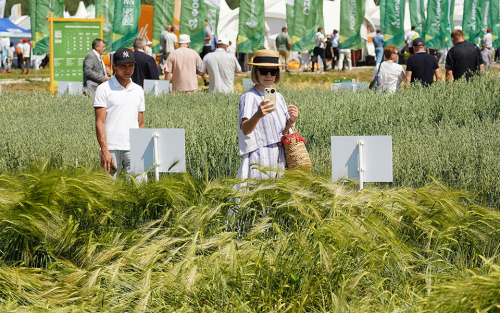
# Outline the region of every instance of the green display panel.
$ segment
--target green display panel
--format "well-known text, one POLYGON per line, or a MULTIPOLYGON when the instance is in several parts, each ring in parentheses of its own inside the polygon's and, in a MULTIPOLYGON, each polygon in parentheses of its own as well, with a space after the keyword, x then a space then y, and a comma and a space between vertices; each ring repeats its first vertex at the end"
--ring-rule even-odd
POLYGON ((54 21, 53 24, 53 59, 54 81, 78 81, 83 82, 83 63, 85 56, 92 48, 92 41, 97 38, 101 37, 101 22, 70 22, 54 21))

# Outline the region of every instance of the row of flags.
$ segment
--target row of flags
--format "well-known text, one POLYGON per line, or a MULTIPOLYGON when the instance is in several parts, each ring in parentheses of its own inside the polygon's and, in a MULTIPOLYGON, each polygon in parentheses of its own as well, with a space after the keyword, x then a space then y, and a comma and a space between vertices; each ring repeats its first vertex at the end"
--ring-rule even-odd
MULTIPOLYGON (((455 26, 453 21, 455 4, 455 0, 428 0, 427 9, 424 5, 424 0, 409 0, 409 8, 411 25, 415 27, 419 36, 425 40, 427 48, 434 49, 441 49, 452 46, 451 38, 451 33, 455 26)), ((488 28, 492 31, 493 47, 500 47, 500 42, 499 38, 500 34, 500 0, 464 0, 464 6, 462 26, 462 31, 464 32, 465 40, 472 43, 479 44, 481 39, 485 35, 488 28)), ((404 29, 405 7, 407 0, 380 0, 380 20, 381 30, 384 31, 384 35, 386 44, 393 44, 397 47, 402 47, 405 43, 405 34, 406 30, 404 29)))

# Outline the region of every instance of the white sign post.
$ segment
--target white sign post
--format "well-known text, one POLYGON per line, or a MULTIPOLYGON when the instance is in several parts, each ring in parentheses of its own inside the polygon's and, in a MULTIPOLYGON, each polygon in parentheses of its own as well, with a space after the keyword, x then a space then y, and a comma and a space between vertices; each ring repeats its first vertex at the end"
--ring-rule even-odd
POLYGON ((169 93, 169 81, 161 80, 151 80, 145 79, 144 82, 144 88, 143 88, 145 92, 151 93, 157 96, 162 93, 169 93))
POLYGON ((64 94, 77 95, 82 95, 83 93, 83 83, 81 82, 67 81, 59 81, 58 84, 58 95, 64 94))
POLYGON ((142 173, 154 168, 156 181, 158 181, 160 172, 168 173, 181 172, 186 172, 185 147, 185 133, 184 129, 130 129, 130 149, 131 173, 142 173))
POLYGON ((360 182, 360 190, 363 189, 364 182, 393 182, 392 153, 392 136, 331 136, 332 162, 332 180, 337 181, 343 179, 348 179, 360 182))

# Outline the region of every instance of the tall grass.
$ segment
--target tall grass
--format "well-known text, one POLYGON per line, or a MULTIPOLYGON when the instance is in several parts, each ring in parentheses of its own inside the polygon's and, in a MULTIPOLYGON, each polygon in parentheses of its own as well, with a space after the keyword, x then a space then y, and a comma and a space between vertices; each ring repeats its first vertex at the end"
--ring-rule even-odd
POLYGON ((446 187, 436 181, 416 189, 369 188, 359 192, 352 186, 333 183, 323 178, 302 173, 288 173, 283 179, 251 182, 245 192, 233 189, 235 181, 203 181, 188 175, 170 175, 159 182, 145 185, 125 180, 114 181, 104 174, 80 168, 61 170, 47 162, 33 167, 28 173, 3 174, 0 178, 0 285, 0 310, 7 312, 190 312, 194 311, 213 312, 419 312, 495 310, 500 303, 497 297, 500 215, 496 210, 474 204, 473 195, 446 187))
MULTIPOLYGON (((313 173, 325 177, 331 177, 331 158, 330 135, 393 135, 394 186, 420 187, 429 182, 428 176, 432 176, 452 186, 478 193, 478 199, 497 205, 500 193, 500 165, 499 110, 500 82, 497 75, 488 75, 468 84, 464 82, 440 83, 431 88, 414 87, 394 94, 374 93, 368 90, 353 93, 344 91, 333 92, 314 86, 304 90, 303 86, 288 85, 278 86, 287 101, 295 104, 301 109, 297 127, 306 140, 313 164, 313 173)), ((18 169, 22 171, 42 157, 48 157, 61 166, 80 165, 90 168, 98 167, 98 145, 95 136, 92 98, 71 96, 53 97, 45 93, 26 94, 3 93, 0 111, 0 143, 0 171, 18 169)), ((217 95, 200 93, 190 96, 185 95, 147 96, 146 101, 145 124, 151 128, 186 128, 187 167, 190 173, 200 179, 230 178, 235 176, 240 162, 237 144, 237 115, 239 94, 217 95)))

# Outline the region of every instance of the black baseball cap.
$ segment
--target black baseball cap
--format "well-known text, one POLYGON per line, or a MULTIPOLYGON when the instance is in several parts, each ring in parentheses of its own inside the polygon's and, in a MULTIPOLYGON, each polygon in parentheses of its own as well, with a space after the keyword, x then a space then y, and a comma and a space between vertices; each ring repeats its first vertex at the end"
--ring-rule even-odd
POLYGON ((117 65, 118 66, 120 66, 126 63, 130 63, 131 62, 135 64, 136 63, 135 58, 134 52, 132 50, 125 48, 120 48, 114 53, 113 58, 113 63, 117 65))
POLYGON ((412 45, 415 46, 425 46, 425 42, 424 40, 420 38, 416 38, 415 40, 414 38, 412 45))

